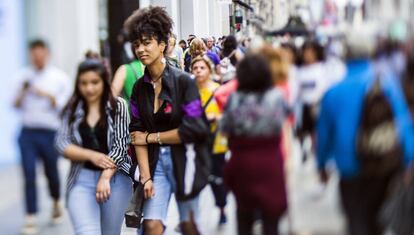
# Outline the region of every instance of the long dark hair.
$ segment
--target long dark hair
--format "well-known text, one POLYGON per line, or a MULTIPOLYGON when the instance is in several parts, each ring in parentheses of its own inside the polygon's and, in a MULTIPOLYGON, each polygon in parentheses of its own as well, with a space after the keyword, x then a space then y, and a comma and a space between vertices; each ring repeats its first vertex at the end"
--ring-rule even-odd
MULTIPOLYGON (((222 52, 221 53, 221 58, 222 60, 225 56, 226 57, 230 56, 231 53, 238 48, 238 45, 236 37, 232 35, 229 35, 224 39, 222 52)), ((234 53, 233 54, 229 59, 234 66, 237 64, 237 60, 234 53)))
POLYGON ((96 72, 102 80, 104 85, 104 89, 102 95, 100 105, 100 119, 98 123, 99 126, 105 126, 107 119, 106 108, 108 101, 112 108, 110 116, 114 117, 116 109, 116 100, 112 93, 109 73, 105 65, 98 59, 88 59, 79 64, 77 72, 75 85, 74 92, 70 100, 67 104, 63 110, 63 114, 67 114, 69 111, 69 124, 73 123, 75 116, 76 109, 78 105, 81 101, 84 103, 83 108, 86 116, 88 112, 88 107, 79 89, 80 76, 84 73, 92 71, 96 72))
POLYGON ((314 40, 308 40, 302 45, 301 54, 301 64, 302 64, 306 63, 304 61, 303 55, 304 57, 304 51, 307 49, 311 49, 315 53, 317 62, 321 62, 325 60, 326 59, 325 48, 318 42, 314 40))

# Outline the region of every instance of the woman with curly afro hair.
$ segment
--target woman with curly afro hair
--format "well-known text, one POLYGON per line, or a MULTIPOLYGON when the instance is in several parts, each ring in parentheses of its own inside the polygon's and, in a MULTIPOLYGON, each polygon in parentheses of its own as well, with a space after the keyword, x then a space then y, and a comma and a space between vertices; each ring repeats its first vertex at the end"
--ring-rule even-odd
POLYGON ((180 229, 183 234, 198 234, 196 223, 198 216, 198 197, 200 192, 208 182, 209 168, 209 150, 207 142, 209 131, 207 122, 204 115, 197 87, 190 75, 166 63, 165 56, 173 22, 163 7, 150 7, 141 9, 135 12, 127 19, 126 24, 135 55, 146 67, 143 77, 135 83, 131 97, 131 121, 130 126, 131 142, 135 149, 138 166, 135 173, 135 180, 140 181, 144 186, 145 201, 143 210, 144 216, 143 234, 162 234, 165 229, 168 206, 171 194, 174 193, 177 200, 180 217, 180 229))

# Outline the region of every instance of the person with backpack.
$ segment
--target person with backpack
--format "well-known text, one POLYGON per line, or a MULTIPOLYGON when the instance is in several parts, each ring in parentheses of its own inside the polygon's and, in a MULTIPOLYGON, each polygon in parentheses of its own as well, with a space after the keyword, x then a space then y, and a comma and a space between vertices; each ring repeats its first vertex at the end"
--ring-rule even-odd
POLYGON ((138 79, 143 75, 144 67, 145 67, 142 63, 134 54, 131 47, 131 43, 129 42, 129 38, 128 33, 125 27, 121 30, 122 42, 126 45, 122 48, 124 48, 124 52, 129 55, 128 58, 132 58, 122 65, 117 69, 115 73, 111 84, 113 93, 115 97, 120 96, 124 98, 128 103, 130 98, 132 91, 133 86, 138 79))
POLYGON ((206 55, 197 57, 192 60, 191 70, 195 78, 200 95, 203 108, 210 125, 210 142, 212 149, 212 173, 210 176, 210 183, 215 199, 216 205, 220 210, 220 214, 219 225, 224 225, 227 221, 227 217, 225 211, 225 207, 227 204, 227 188, 224 186, 223 177, 224 166, 226 162, 225 157, 227 150, 227 139, 218 133, 217 129, 217 125, 222 113, 214 97, 214 93, 218 89, 220 85, 212 80, 212 75, 214 72, 213 65, 209 58, 206 55))
POLYGON ((112 83, 112 89, 115 96, 121 96, 129 102, 132 93, 132 89, 135 83, 139 78, 143 76, 143 72, 145 67, 140 60, 136 59, 131 62, 120 66, 115 73, 112 83))
POLYGON ((326 183, 328 179, 327 165, 330 159, 334 158, 340 176, 339 189, 342 205, 347 223, 348 235, 383 235, 384 229, 379 222, 379 214, 384 202, 393 178, 404 170, 408 170, 413 161, 414 153, 412 120, 398 80, 388 73, 377 74, 370 58, 373 48, 369 45, 374 45, 368 36, 364 37, 364 34, 352 35, 352 32, 348 39, 358 38, 358 40, 348 40, 348 55, 347 74, 344 80, 328 90, 321 102, 321 109, 317 127, 317 162, 321 181, 326 183))
POLYGON ((221 78, 220 83, 226 83, 231 80, 234 79, 236 72, 236 66, 239 61, 243 58, 243 52, 239 49, 237 41, 235 36, 231 35, 229 35, 224 39, 223 43, 223 47, 221 51, 220 58, 221 59, 220 64, 220 72, 221 78))

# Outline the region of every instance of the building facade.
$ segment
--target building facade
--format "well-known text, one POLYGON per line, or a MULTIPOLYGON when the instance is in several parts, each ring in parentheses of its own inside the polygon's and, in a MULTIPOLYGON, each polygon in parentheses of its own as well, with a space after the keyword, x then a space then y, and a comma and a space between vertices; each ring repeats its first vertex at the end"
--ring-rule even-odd
POLYGON ((144 7, 152 5, 166 7, 166 9, 173 19, 175 24, 173 30, 179 39, 186 39, 189 34, 194 34, 198 37, 216 36, 217 37, 224 35, 228 35, 230 32, 230 24, 229 19, 231 2, 220 0, 140 0, 140 7, 144 7))

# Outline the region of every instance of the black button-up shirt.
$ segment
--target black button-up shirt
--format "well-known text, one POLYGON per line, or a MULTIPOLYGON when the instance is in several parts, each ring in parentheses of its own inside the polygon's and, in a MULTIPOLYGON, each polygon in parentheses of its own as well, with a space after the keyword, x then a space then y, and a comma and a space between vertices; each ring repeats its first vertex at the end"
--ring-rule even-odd
MULTIPOLYGON (((201 104, 199 93, 195 83, 188 73, 182 71, 167 64, 162 75, 162 88, 159 96, 159 100, 161 104, 159 109, 154 115, 154 89, 151 83, 149 72, 146 69, 142 78, 137 81, 134 86, 130 101, 131 109, 131 115, 130 132, 136 131, 153 133, 166 131, 178 128, 178 131, 182 144, 170 145, 172 150, 172 157, 174 168, 174 173, 177 183, 177 198, 182 200, 196 196, 207 183, 207 177, 209 173, 209 149, 207 144, 209 129, 201 104), (186 175, 186 167, 195 168, 195 174, 191 176, 186 175)), ((159 144, 150 144, 148 147, 148 154, 151 174, 152 176, 158 160, 159 144)))

